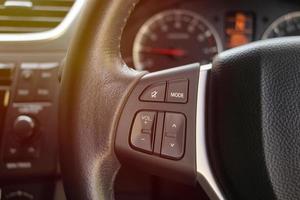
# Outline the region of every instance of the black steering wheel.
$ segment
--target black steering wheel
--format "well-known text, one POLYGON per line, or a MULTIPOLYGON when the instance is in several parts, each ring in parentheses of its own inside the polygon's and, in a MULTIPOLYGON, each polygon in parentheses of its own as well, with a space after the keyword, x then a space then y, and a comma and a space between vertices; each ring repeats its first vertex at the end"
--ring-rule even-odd
POLYGON ((127 19, 138 0, 89 0, 86 4, 75 39, 67 56, 66 65, 63 71, 61 85, 60 130, 60 152, 62 172, 67 199, 88 199, 92 200, 107 199, 114 199, 113 188, 116 175, 121 165, 129 165, 143 170, 154 175, 167 177, 189 184, 199 183, 205 190, 211 199, 299 199, 300 195, 300 56, 300 37, 295 37, 263 41, 227 51, 217 56, 211 65, 200 66, 198 63, 154 73, 138 72, 127 67, 120 55, 120 38, 127 19))

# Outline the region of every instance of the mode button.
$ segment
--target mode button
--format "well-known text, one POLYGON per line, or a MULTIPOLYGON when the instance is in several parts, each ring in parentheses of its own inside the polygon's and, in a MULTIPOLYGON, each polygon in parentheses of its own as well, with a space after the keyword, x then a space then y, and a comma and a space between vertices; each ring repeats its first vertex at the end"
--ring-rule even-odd
POLYGON ((180 103, 187 103, 188 99, 188 80, 175 80, 173 81, 169 81, 168 85, 167 94, 167 102, 180 103))

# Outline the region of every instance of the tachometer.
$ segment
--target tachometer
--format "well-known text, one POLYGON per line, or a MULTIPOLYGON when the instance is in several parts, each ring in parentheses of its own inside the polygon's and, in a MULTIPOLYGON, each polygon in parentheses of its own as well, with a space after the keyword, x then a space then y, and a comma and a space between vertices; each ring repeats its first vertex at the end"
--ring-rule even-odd
POLYGON ((168 10, 157 14, 150 18, 140 29, 134 42, 133 53, 133 58, 136 69, 155 71, 191 63, 196 62, 203 64, 209 63, 216 54, 221 51, 222 47, 220 38, 219 36, 211 24, 201 16, 193 12, 185 10, 168 10))
POLYGON ((300 34, 300 12, 292 12, 294 13, 290 13, 283 16, 274 21, 270 26, 265 32, 262 38, 263 39, 274 38, 278 37, 295 36, 299 36, 300 34))

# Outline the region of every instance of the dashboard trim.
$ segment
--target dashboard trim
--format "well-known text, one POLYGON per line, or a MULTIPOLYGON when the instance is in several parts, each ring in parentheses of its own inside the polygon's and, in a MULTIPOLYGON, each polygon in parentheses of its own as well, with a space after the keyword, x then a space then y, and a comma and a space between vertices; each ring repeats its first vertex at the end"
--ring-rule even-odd
POLYGON ((296 12, 291 12, 284 15, 278 18, 270 24, 263 34, 262 38, 261 38, 262 40, 269 39, 271 39, 267 37, 271 34, 272 31, 277 29, 278 25, 285 21, 289 20, 295 17, 300 17, 300 11, 294 11, 296 12))
POLYGON ((0 42, 28 42, 43 41, 47 41, 56 39, 60 37, 66 32, 73 23, 78 16, 84 5, 85 1, 86 0, 76 0, 74 4, 67 15, 61 23, 55 28, 47 31, 36 33, 13 34, 0 34, 0 42))
POLYGON ((210 165, 207 149, 206 130, 206 125, 205 127, 206 121, 205 113, 206 99, 206 93, 207 79, 209 71, 212 67, 212 63, 207 65, 200 66, 200 70, 198 86, 197 112, 196 139, 196 156, 197 176, 197 180, 199 183, 207 193, 208 196, 213 200, 226 200, 213 174, 212 169, 210 165))

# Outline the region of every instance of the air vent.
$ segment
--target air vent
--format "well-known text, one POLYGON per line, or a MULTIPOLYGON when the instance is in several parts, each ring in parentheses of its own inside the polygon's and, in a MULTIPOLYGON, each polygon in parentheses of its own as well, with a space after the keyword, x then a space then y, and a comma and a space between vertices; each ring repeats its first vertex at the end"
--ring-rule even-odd
POLYGON ((49 30, 54 28, 59 25, 68 13, 73 5, 75 0, 0 0, 0 33, 26 33, 41 32, 49 30))

